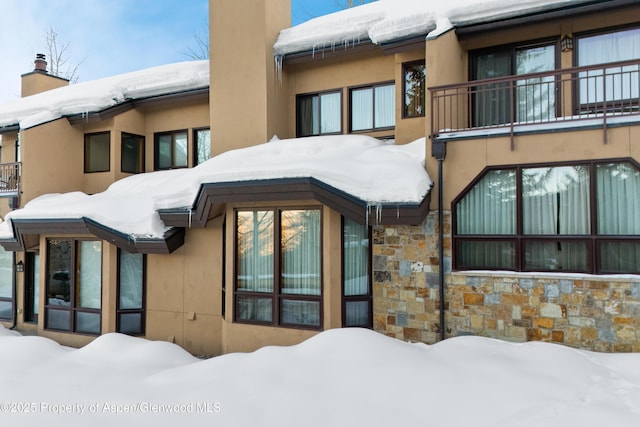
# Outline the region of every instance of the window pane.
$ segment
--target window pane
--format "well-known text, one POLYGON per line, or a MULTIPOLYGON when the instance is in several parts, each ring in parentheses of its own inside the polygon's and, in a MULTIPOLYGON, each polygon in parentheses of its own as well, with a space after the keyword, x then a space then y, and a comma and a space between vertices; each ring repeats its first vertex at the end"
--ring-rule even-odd
POLYGON ((357 326, 364 327, 370 327, 371 323, 370 316, 370 301, 347 301, 345 305, 345 322, 344 326, 349 327, 353 327, 357 326))
POLYGON ((265 322, 272 322, 272 316, 273 302, 271 298, 256 298, 241 296, 236 296, 236 318, 239 320, 243 320, 265 322))
POLYGON ((511 270, 515 268, 515 244, 510 241, 459 241, 457 249, 458 261, 458 267, 468 269, 502 269, 511 270))
POLYGON ((395 85, 388 85, 386 86, 379 86, 374 89, 375 99, 375 115, 374 124, 375 128, 395 127, 395 85))
POLYGON ((119 309, 141 309, 143 306, 143 282, 144 254, 132 254, 122 250, 118 252, 120 253, 119 287, 119 309))
POLYGON ((596 165, 598 228, 598 233, 608 235, 640 235, 640 178, 640 171, 628 162, 596 165))
POLYGON ((48 258, 47 285, 47 299, 46 304, 68 306, 70 305, 71 255, 72 246, 71 241, 55 240, 49 240, 47 254, 48 258))
POLYGON ((318 102, 319 98, 315 95, 310 96, 302 96, 298 97, 297 125, 298 129, 298 136, 306 136, 317 135, 319 130, 319 112, 318 108, 319 104, 318 102))
MULTIPOLYGON (((517 81, 516 97, 517 101, 516 120, 520 122, 525 121, 527 122, 549 120, 555 116, 555 85, 554 76, 540 77, 517 81)), ((516 52, 516 74, 525 74, 555 70, 555 45, 549 45, 532 48, 521 49, 516 52)))
POLYGON ((40 258, 39 254, 32 254, 32 276, 31 280, 33 285, 33 292, 31 296, 31 302, 30 312, 35 319, 39 313, 39 305, 40 271, 40 258))
POLYGON ((611 273, 618 273, 637 274, 640 270, 640 242, 634 241, 626 241, 624 242, 602 242, 600 246, 600 252, 599 256, 600 262, 599 271, 611 273))
POLYGON ((211 150, 210 129, 204 129, 196 131, 196 164, 200 164, 211 158, 211 150))
POLYGON ((110 133, 102 133, 100 134, 87 135, 85 145, 85 172, 101 172, 110 170, 110 133))
POLYGON ((102 256, 101 252, 102 246, 100 241, 80 241, 78 244, 78 282, 76 285, 76 301, 77 307, 87 308, 100 309, 101 305, 101 272, 102 256))
POLYGON ((77 332, 93 334, 100 334, 100 313, 76 312, 75 323, 75 331, 77 332))
MULTIPOLYGON (((475 96, 473 124, 478 127, 501 124, 509 122, 510 118, 509 100, 510 92, 508 84, 502 83, 493 83, 495 84, 482 85, 474 87, 475 96)), ((488 54, 480 55, 475 58, 475 79, 480 80, 511 75, 512 61, 510 50, 503 52, 493 52, 488 54)))
POLYGON ((457 221, 457 234, 496 235, 514 234, 516 221, 516 174, 514 170, 496 170, 488 172, 456 205, 457 221))
POLYGON ((309 326, 320 326, 320 303, 316 301, 283 300, 282 300, 281 303, 281 320, 283 324, 289 324, 309 326))
POLYGON ((577 234, 590 234, 590 207, 589 170, 587 166, 565 166, 567 167, 523 169, 522 173, 523 225, 524 234, 560 235, 577 234))
POLYGON ((4 248, 0 247, 0 298, 13 298, 13 286, 14 264, 14 259, 13 252, 5 251, 4 248))
POLYGON ((373 92, 372 88, 366 88, 364 89, 351 90, 351 130, 354 131, 373 129, 373 92))
POLYGON ((321 262, 320 243, 321 236, 320 231, 320 210, 288 210, 281 213, 282 275, 282 292, 290 294, 320 295, 321 282, 320 267, 321 262))
POLYGON ((4 301, 0 300, 0 319, 12 319, 13 317, 13 305, 11 301, 4 301))
POLYGON ((425 90, 426 68, 424 63, 420 64, 413 64, 405 65, 404 70, 404 117, 417 117, 425 115, 425 90))
POLYGON ((237 291, 268 292, 273 292, 274 288, 274 218, 273 211, 246 211, 237 213, 237 254, 238 260, 237 291))
POLYGON ((186 167, 188 163, 187 158, 188 154, 187 141, 187 132, 174 134, 174 146, 173 150, 174 160, 173 167, 186 167))
POLYGON ((336 133, 341 131, 341 98, 340 93, 332 93, 330 94, 324 94, 320 96, 320 119, 321 117, 320 130, 320 134, 331 133, 336 133))
POLYGON ((369 295, 369 243, 368 228, 364 225, 345 218, 343 232, 343 256, 344 296, 369 295))
POLYGON ((71 312, 67 310, 58 310, 47 308, 46 311, 46 329, 71 330, 71 312))
POLYGON ((526 242, 525 246, 524 263, 525 269, 533 270, 554 271, 560 271, 564 270, 571 271, 588 271, 588 265, 587 261, 588 255, 587 244, 584 242, 537 242, 526 242))
POLYGON ((158 152, 157 154, 158 158, 158 168, 163 169, 168 169, 172 167, 172 135, 160 135, 158 138, 158 144, 157 148, 158 152))
POLYGON ((136 135, 122 133, 121 164, 121 168, 122 172, 133 173, 140 173, 144 171, 144 137, 136 135))
POLYGON ((143 334, 142 313, 135 312, 137 313, 119 313, 119 327, 118 332, 126 334, 143 334))

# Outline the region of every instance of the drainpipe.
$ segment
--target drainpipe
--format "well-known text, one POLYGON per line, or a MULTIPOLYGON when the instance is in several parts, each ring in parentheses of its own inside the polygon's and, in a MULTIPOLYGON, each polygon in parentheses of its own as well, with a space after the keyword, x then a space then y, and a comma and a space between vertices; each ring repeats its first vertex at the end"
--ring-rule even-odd
POLYGON ((444 273, 444 214, 443 209, 444 205, 443 200, 443 162, 446 157, 446 142, 434 139, 432 142, 432 155, 438 162, 438 215, 439 233, 438 237, 439 247, 439 292, 440 296, 439 300, 440 324, 440 341, 446 338, 445 333, 446 329, 445 320, 445 296, 444 273))

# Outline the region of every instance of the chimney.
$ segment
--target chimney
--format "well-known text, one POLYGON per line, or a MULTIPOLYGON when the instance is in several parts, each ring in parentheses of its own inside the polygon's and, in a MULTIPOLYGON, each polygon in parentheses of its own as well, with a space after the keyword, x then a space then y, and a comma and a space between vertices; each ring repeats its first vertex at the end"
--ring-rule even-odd
POLYGON ((46 58, 45 54, 39 53, 38 53, 34 62, 35 67, 33 71, 47 73, 47 63, 45 59, 46 58))

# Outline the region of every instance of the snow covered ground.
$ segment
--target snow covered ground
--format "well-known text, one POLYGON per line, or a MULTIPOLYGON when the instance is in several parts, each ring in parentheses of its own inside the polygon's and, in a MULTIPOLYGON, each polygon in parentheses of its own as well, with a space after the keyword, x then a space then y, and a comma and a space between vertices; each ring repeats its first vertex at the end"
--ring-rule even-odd
POLYGON ((431 346, 407 343, 361 328, 328 330, 298 345, 289 347, 267 347, 250 354, 230 354, 207 360, 196 359, 176 345, 109 333, 80 349, 65 348, 44 337, 20 336, 0 327, 0 421, 3 426, 103 426, 120 425, 187 426, 296 426, 548 426, 637 426, 640 419, 640 354, 598 354, 540 342, 517 344, 476 337, 457 337, 431 346))

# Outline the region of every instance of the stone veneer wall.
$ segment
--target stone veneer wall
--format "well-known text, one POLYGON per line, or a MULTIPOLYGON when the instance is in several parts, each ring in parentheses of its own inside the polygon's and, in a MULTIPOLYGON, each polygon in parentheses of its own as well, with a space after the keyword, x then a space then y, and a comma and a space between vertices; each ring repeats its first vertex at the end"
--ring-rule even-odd
MULTIPOLYGON (((578 348, 608 352, 640 352, 640 278, 631 276, 608 276, 532 273, 451 272, 451 247, 450 214, 445 215, 445 308, 446 336, 476 335, 520 342, 535 340, 559 343, 578 348)), ((436 343, 439 337, 438 234, 437 213, 430 213, 422 226, 375 226, 373 232, 373 284, 374 330, 404 340, 436 343)))

